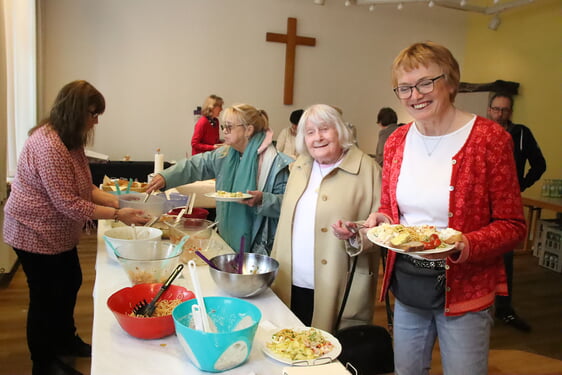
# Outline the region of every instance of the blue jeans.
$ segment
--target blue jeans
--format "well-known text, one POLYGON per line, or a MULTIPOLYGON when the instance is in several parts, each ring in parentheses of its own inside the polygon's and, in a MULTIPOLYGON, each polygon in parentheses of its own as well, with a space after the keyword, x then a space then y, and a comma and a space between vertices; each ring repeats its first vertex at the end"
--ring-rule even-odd
POLYGON ((428 375, 431 364, 432 351, 437 337, 439 337, 439 345, 444 375, 486 375, 488 371, 488 358, 490 331, 493 320, 489 309, 468 313, 460 316, 446 317, 442 309, 429 310, 410 307, 395 300, 394 315, 394 335, 395 375, 428 375))

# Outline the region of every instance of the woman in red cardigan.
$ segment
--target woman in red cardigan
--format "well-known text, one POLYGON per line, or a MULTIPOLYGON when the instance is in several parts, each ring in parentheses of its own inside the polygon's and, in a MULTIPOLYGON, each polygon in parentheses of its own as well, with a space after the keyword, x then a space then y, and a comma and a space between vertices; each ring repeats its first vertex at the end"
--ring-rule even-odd
MULTIPOLYGON (((510 135, 494 122, 456 108, 453 104, 460 80, 460 70, 457 62, 448 49, 432 42, 415 43, 401 52, 394 61, 392 79, 396 95, 414 121, 396 130, 385 143, 380 210, 369 216, 365 224, 370 228, 385 222, 410 226, 429 224, 441 229, 451 227, 463 233, 462 239, 449 251, 422 257, 389 251, 381 299, 390 289, 395 297, 394 330, 395 370, 398 375, 429 374, 432 350, 438 336, 444 374, 488 374, 487 362, 492 318, 490 312, 496 294, 507 294, 502 256, 524 238, 526 230, 510 135)), ((353 234, 343 226, 334 229, 339 237, 348 238, 353 234)))
POLYGON ((222 110, 223 100, 221 97, 214 95, 210 95, 205 101, 203 105, 202 114, 201 116, 195 125, 194 132, 191 140, 192 150, 192 156, 202 152, 211 151, 221 146, 221 142, 219 132, 219 120, 218 118, 222 110))

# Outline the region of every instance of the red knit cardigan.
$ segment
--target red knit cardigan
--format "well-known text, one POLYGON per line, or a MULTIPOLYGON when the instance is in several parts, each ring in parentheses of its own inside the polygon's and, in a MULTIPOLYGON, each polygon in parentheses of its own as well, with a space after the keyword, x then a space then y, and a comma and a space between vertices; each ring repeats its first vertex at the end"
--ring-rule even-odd
MULTIPOLYGON (((525 237, 526 227, 513 154, 513 143, 510 135, 496 123, 478 116, 466 142, 457 154, 451 160, 452 166, 449 201, 449 227, 462 231, 467 241, 465 250, 454 259, 450 256, 446 262, 446 284, 445 315, 452 316, 484 309, 492 305, 496 294, 507 294, 507 289, 502 254, 511 250, 525 237)), ((385 143, 381 205, 379 211, 389 216, 395 223, 399 222, 400 213, 396 198, 396 191, 402 163, 406 136, 412 124, 411 123, 397 129, 385 143)), ((397 253, 390 251, 388 255, 381 296, 381 301, 388 290, 397 253)))

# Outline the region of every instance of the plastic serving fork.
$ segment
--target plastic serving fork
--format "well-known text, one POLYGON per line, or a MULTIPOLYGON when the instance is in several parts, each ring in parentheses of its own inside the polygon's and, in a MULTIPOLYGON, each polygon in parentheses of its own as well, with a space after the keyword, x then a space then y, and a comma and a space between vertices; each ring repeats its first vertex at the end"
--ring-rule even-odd
POLYGON ((179 274, 183 268, 183 264, 179 264, 172 273, 162 286, 154 298, 147 304, 146 300, 143 300, 138 303, 133 310, 135 315, 149 317, 153 314, 156 307, 156 303, 162 295, 168 288, 179 274))

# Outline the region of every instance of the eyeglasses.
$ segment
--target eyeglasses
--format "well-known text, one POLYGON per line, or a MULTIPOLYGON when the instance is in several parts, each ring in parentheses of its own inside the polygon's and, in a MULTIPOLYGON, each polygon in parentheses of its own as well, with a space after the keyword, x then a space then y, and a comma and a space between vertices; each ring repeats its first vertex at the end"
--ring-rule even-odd
POLYGON ((92 117, 94 119, 98 118, 98 117, 100 114, 93 111, 89 111, 89 113, 92 117))
POLYGON ((490 110, 495 113, 509 113, 511 110, 511 108, 492 107, 491 107, 490 106, 490 110))
POLYGON ((232 130, 233 127, 246 126, 243 124, 228 124, 228 123, 224 125, 220 125, 221 130, 225 133, 223 134, 230 134, 232 130))
POLYGON ((445 77, 445 74, 442 74, 434 78, 421 80, 416 85, 410 86, 412 85, 405 85, 399 86, 393 89, 393 90, 399 99, 409 99, 411 96, 415 87, 419 94, 427 94, 431 93, 434 89, 434 82, 439 79, 445 77))

